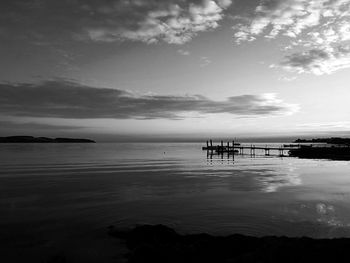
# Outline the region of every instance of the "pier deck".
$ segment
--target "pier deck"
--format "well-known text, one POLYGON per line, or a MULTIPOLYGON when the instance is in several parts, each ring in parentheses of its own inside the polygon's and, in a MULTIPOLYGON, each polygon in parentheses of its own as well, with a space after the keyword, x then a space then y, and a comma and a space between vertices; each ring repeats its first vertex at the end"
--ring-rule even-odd
POLYGON ((342 160, 350 160, 350 145, 343 145, 321 144, 322 145, 312 144, 308 145, 302 144, 286 144, 279 146, 273 145, 275 146, 263 145, 243 144, 232 142, 227 142, 225 145, 223 141, 218 145, 213 145, 212 140, 206 142, 206 147, 201 148, 211 154, 221 154, 225 153, 232 154, 249 154, 253 156, 257 154, 265 154, 266 156, 270 155, 270 152, 274 152, 273 155, 284 156, 297 157, 302 158, 306 158, 342 160), (261 150, 257 152, 256 150, 261 150), (244 150, 248 150, 248 152, 244 150))
POLYGON ((251 145, 253 146, 236 146, 232 147, 231 145, 230 147, 224 146, 222 149, 222 147, 218 145, 219 146, 206 147, 202 147, 203 150, 214 151, 232 151, 242 149, 247 149, 268 150, 282 150, 280 149, 287 150, 292 150, 297 148, 295 147, 271 147, 267 146, 267 147, 251 145))
POLYGON ((284 154, 287 152, 300 148, 300 145, 293 145, 283 146, 285 145, 277 146, 272 146, 252 145, 254 144, 247 145, 236 143, 233 140, 232 143, 228 142, 225 145, 223 141, 221 141, 221 144, 217 145, 213 145, 213 143, 211 139, 210 142, 208 140, 206 147, 202 147, 202 150, 210 151, 210 152, 214 153, 214 152, 219 154, 224 153, 231 153, 244 154, 244 150, 249 150, 250 155, 256 155, 256 150, 263 150, 265 155, 270 155, 270 152, 274 151, 278 153, 278 155, 283 156, 289 156, 284 154))

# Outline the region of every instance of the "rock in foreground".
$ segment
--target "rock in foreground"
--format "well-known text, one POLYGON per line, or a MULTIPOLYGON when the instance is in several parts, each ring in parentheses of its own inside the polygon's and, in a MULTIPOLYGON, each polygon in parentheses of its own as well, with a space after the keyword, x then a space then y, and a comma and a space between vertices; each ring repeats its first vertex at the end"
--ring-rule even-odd
POLYGON ((111 235, 125 240, 130 252, 128 255, 128 262, 133 263, 149 262, 158 263, 179 263, 184 262, 188 263, 199 262, 204 263, 209 262, 213 263, 230 262, 316 262, 349 262, 350 239, 343 238, 339 239, 315 239, 303 237, 299 238, 277 237, 253 237, 236 234, 224 237, 218 237, 205 234, 181 235, 177 233, 172 229, 162 225, 146 225, 137 227, 129 231, 118 231, 113 228, 109 231, 111 235))

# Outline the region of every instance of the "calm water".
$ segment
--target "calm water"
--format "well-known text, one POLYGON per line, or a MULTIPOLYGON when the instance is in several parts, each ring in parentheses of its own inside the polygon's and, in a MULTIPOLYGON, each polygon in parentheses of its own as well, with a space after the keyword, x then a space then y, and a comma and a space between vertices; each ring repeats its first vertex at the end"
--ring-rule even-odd
POLYGON ((2 241, 14 246, 29 243, 47 244, 73 238, 93 229, 102 229, 112 224, 122 227, 147 223, 156 224, 160 223, 169 225, 181 232, 206 232, 218 234, 240 233, 252 235, 277 235, 325 237, 350 236, 350 162, 257 156, 253 158, 246 156, 227 157, 213 156, 211 160, 198 144, 163 143, 153 144, 110 144, 99 143, 95 144, 2 144, 0 148, 0 227, 2 241))

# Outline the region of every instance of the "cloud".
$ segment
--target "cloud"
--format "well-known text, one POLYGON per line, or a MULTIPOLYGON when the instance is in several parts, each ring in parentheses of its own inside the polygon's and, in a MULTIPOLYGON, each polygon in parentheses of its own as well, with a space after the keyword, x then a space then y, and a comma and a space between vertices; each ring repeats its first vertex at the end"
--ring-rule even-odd
POLYGON ((349 58, 350 49, 344 48, 338 48, 336 49, 330 48, 326 49, 312 49, 307 51, 294 53, 286 56, 284 61, 281 62, 281 66, 290 71, 294 71, 300 73, 312 73, 317 75, 328 74, 332 73, 337 70, 350 67, 350 56, 349 58))
POLYGON ((208 57, 202 56, 204 57, 200 57, 200 67, 203 67, 201 68, 209 66, 212 62, 208 57))
POLYGON ((236 41, 246 40, 246 37, 242 39, 239 38, 239 34, 245 35, 254 38, 260 35, 270 38, 275 38, 279 35, 283 35, 294 38, 301 34, 306 30, 313 29, 323 23, 322 19, 327 18, 328 22, 338 26, 339 21, 334 21, 330 18, 335 18, 340 17, 342 22, 346 22, 346 17, 350 15, 349 9, 350 1, 346 0, 319 0, 315 1, 303 0, 269 0, 265 1, 261 1, 256 7, 253 16, 248 21, 250 22, 246 25, 240 24, 237 28, 238 38, 236 35, 236 41))
POLYGON ((277 98, 275 94, 251 95, 243 95, 230 97, 223 101, 215 101, 200 95, 184 96, 143 95, 139 96, 123 90, 115 89, 99 88, 81 85, 76 83, 56 80, 57 81, 49 81, 37 84, 0 84, 0 111, 2 115, 15 116, 19 116, 69 118, 90 118, 139 119, 157 119, 161 118, 170 119, 182 119, 193 115, 202 116, 208 114, 219 114, 223 113, 241 116, 265 116, 287 114, 291 114, 297 110, 298 106, 294 104, 288 104, 277 98))
POLYGON ((199 1, 186 1, 175 0, 171 1, 165 1, 161 3, 154 1, 126 1, 103 7, 100 12, 116 17, 121 15, 120 10, 126 8, 131 16, 137 14, 133 17, 134 21, 129 21, 129 24, 120 24, 121 21, 111 21, 108 26, 91 26, 86 28, 91 39, 97 41, 113 41, 121 39, 140 41, 148 43, 154 43, 162 41, 172 44, 182 44, 189 41, 200 32, 217 28, 219 26, 218 22, 223 19, 225 9, 231 5, 231 0, 222 1, 207 0, 199 1))
POLYGON ((290 82, 296 80, 296 77, 294 76, 291 77, 287 76, 282 76, 277 79, 281 81, 290 82))
POLYGON ((260 37, 270 39, 274 39, 278 37, 289 38, 290 42, 288 49, 291 53, 286 56, 281 64, 284 68, 301 73, 312 73, 320 75, 327 73, 331 73, 350 66, 350 53, 337 51, 342 48, 348 49, 350 38, 350 26, 349 22, 350 12, 350 0, 319 0, 315 1, 303 0, 264 0, 256 5, 253 13, 244 18, 241 22, 234 26, 235 33, 234 34, 235 41, 239 44, 248 41, 253 41, 260 37))
POLYGON ((327 130, 331 129, 342 130, 346 130, 350 129, 350 122, 348 121, 339 121, 335 122, 326 122, 306 123, 297 125, 298 128, 307 129, 315 129, 322 130, 326 129, 327 130))
POLYGON ((190 55, 190 51, 181 49, 178 49, 177 52, 181 55, 186 56, 190 55))
POLYGON ((199 33, 217 28, 224 16, 224 12, 231 4, 231 0, 166 0, 162 1, 152 0, 105 0, 101 1, 89 0, 78 0, 44 1, 12 0, 12 2, 4 0, 7 3, 0 4, 0 19, 17 31, 22 28, 21 32, 14 33, 31 34, 31 37, 56 35, 56 37, 69 35, 76 40, 104 42, 111 42, 127 40, 140 41, 151 44, 161 41, 172 44, 182 44, 189 41, 199 33))

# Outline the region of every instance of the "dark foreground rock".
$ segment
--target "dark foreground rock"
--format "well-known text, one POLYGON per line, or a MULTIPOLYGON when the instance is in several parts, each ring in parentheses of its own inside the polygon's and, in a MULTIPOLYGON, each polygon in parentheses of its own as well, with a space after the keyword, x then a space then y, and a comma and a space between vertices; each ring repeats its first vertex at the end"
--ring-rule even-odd
POLYGON ((350 239, 343 238, 339 239, 315 239, 303 237, 299 238, 277 237, 253 237, 236 234, 224 237, 213 236, 206 234, 180 235, 170 228, 162 225, 147 225, 137 227, 129 231, 119 231, 111 227, 110 231, 110 235, 125 240, 130 252, 127 256, 130 263, 152 262, 158 263, 203 262, 217 263, 222 262, 316 262, 350 262, 350 239))
POLYGON ((23 136, 10 136, 6 137, 0 137, 0 143, 95 143, 95 141, 89 139, 71 138, 51 138, 43 137, 23 136))

